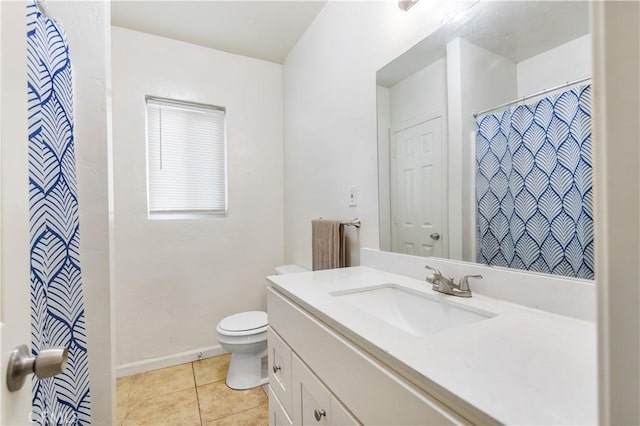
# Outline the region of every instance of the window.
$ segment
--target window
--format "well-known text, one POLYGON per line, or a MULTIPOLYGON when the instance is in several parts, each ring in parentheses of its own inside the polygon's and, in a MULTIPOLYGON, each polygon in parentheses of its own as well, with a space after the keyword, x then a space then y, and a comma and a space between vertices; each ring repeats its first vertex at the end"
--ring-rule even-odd
POLYGON ((225 108, 147 97, 146 101, 147 121, 148 211, 150 217, 173 216, 199 214, 224 216, 227 211, 226 172, 225 108))

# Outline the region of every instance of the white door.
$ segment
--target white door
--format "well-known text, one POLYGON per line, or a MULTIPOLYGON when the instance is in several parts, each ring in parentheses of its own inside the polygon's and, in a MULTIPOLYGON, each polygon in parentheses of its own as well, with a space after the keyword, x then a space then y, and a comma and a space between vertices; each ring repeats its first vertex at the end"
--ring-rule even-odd
POLYGON ((391 202, 392 228, 392 251, 402 253, 423 256, 446 256, 446 237, 443 233, 447 203, 444 189, 442 150, 442 118, 438 117, 414 126, 395 132, 392 144, 391 175, 393 192, 391 202))
POLYGON ((25 3, 0 1, 0 281, 0 323, 1 361, 0 396, 1 402, 0 425, 29 424, 31 409, 31 377, 27 378, 22 388, 15 392, 9 392, 6 383, 6 373, 9 354, 14 347, 24 344, 30 345, 30 298, 28 204, 27 108, 26 35, 26 14, 25 3))

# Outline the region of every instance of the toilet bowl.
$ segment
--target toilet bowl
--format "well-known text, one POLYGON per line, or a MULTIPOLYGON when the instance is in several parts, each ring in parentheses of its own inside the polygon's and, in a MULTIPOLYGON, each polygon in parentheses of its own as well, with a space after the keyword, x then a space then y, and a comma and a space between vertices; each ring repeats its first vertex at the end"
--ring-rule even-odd
MULTIPOLYGON (((226 317, 220 321, 216 328, 216 333, 218 341, 223 348, 231 353, 231 359, 225 383, 232 389, 247 389, 262 385, 268 382, 267 365, 267 334, 268 322, 267 313, 262 311, 250 311, 236 314, 226 317)), ((284 265, 275 268, 277 274, 305 272, 308 270, 296 265, 284 265)))
POLYGON ((227 375, 226 382, 231 389, 247 389, 267 383, 266 357, 267 353, 267 313, 262 311, 251 311, 232 315, 221 320, 216 329, 218 341, 225 350, 229 351, 232 355, 227 375))

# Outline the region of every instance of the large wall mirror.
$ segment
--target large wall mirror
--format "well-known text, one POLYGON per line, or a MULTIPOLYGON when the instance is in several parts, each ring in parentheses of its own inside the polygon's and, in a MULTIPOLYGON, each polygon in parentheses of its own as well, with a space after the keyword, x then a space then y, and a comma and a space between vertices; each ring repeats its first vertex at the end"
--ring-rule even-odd
POLYGON ((594 277, 591 130, 591 37, 589 33, 589 3, 580 1, 480 1, 452 16, 435 32, 377 72, 378 150, 379 157, 380 245, 382 250, 425 256, 434 256, 586 279, 594 277))

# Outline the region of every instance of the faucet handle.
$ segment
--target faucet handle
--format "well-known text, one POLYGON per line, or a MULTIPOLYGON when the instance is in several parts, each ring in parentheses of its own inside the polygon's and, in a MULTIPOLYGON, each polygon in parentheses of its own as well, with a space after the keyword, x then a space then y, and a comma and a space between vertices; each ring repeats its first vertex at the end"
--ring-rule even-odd
POLYGON ((468 279, 471 278, 483 278, 483 276, 478 274, 479 275, 469 275, 463 276, 460 282, 459 286, 459 290, 464 291, 470 291, 470 288, 468 283, 468 279))
POLYGON ((434 268, 428 265, 425 265, 425 268, 430 270, 434 272, 435 274, 442 275, 440 271, 436 268, 434 268))
POLYGON ((435 284, 438 277, 442 277, 442 275, 440 271, 436 268, 434 268, 428 265, 425 265, 425 268, 430 270, 434 272, 433 274, 427 276, 426 279, 427 283, 435 284))

